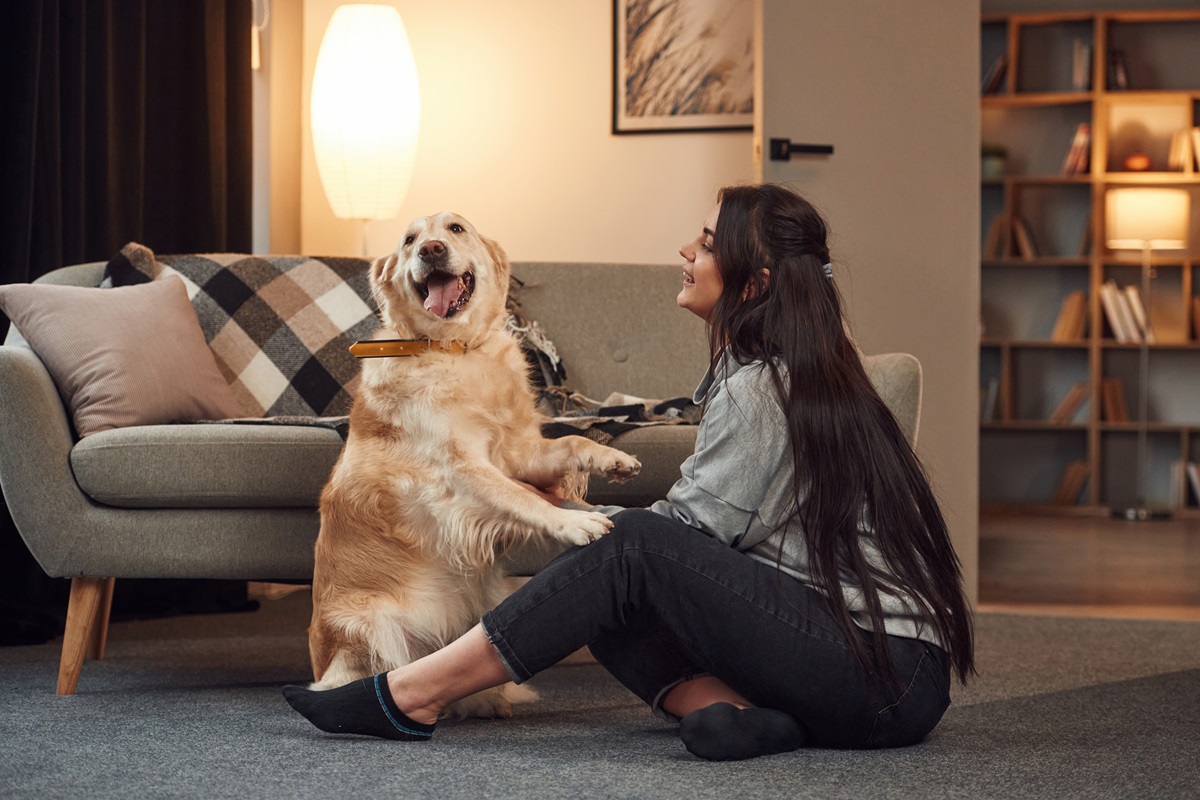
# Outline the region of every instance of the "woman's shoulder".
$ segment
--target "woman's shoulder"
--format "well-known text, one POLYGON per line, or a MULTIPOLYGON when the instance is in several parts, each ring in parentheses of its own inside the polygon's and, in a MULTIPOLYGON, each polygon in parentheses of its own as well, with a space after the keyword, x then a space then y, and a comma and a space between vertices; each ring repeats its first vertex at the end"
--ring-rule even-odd
POLYGON ((785 380, 786 369, 777 363, 773 364, 764 360, 755 360, 739 364, 726 375, 724 383, 731 398, 762 404, 778 405, 778 394, 776 388, 776 371, 780 380, 785 380))

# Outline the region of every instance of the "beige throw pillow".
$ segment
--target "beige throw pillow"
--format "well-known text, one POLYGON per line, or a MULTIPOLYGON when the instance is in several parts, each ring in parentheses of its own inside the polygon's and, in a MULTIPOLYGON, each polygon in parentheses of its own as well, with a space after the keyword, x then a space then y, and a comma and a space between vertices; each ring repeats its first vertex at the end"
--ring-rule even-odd
POLYGON ((113 428, 191 420, 237 418, 245 413, 216 367, 181 279, 173 279, 114 289, 38 284, 13 284, 0 286, 0 307, 45 364, 65 401, 80 437, 113 428))

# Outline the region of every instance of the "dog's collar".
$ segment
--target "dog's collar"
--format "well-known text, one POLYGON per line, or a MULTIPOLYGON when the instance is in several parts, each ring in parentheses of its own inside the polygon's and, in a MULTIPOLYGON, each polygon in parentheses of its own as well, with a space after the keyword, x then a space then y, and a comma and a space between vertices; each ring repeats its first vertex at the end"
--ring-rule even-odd
POLYGON ((466 347, 458 341, 436 341, 420 339, 382 339, 357 341, 349 347, 349 352, 357 358, 392 357, 408 357, 421 355, 432 351, 459 354, 466 353, 466 347))

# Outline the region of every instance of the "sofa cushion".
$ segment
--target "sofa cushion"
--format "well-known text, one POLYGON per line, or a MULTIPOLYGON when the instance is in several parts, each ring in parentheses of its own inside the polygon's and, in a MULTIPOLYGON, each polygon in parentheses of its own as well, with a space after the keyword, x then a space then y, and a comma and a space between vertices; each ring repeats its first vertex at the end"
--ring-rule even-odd
POLYGON ((370 335, 378 326, 377 309, 371 296, 368 277, 369 261, 361 258, 319 258, 303 256, 261 256, 226 254, 156 256, 149 248, 132 242, 109 261, 103 285, 124 286, 177 276, 183 279, 202 329, 220 369, 248 416, 332 416, 348 414, 359 371, 357 361, 347 350, 352 343, 370 335))
MULTIPOLYGON (((322 490, 344 445, 337 430, 310 425, 201 424, 146 426, 105 431, 78 442, 69 457, 78 485, 92 500, 105 505, 129 508, 206 508, 317 507, 322 490)), ((667 426, 642 427, 617 436, 612 445, 635 455, 644 463, 641 475, 625 484, 615 484, 593 475, 587 499, 596 504, 645 505, 663 497, 679 475, 680 464, 693 451, 696 426, 667 426)))
POLYGON ((207 348, 181 281, 174 278, 158 283, 115 290, 41 284, 14 284, 0 287, 0 306, 44 363, 65 402, 80 438, 113 428, 196 419, 223 419, 243 413, 207 348))
POLYGON ((101 504, 129 508, 224 508, 317 507, 320 494, 344 445, 337 430, 314 426, 201 424, 148 426, 105 431, 76 443, 69 459, 78 485, 92 499, 101 504))

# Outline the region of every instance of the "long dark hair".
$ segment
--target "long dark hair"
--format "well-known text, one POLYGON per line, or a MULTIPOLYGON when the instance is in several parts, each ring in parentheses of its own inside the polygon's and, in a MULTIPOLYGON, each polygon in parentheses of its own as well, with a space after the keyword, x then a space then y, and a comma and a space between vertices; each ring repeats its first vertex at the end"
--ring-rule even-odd
POLYGON ((714 369, 726 348, 739 362, 762 361, 769 369, 786 418, 794 466, 795 515, 803 529, 812 577, 828 598, 830 609, 866 670, 895 683, 896 676, 886 643, 879 592, 915 599, 929 609, 925 623, 934 628, 961 682, 974 670, 972 621, 961 583, 961 568, 927 475, 893 416, 866 375, 858 351, 845 330, 840 294, 823 267, 829 263, 826 225, 819 212, 804 198, 782 185, 728 186, 718 194, 721 204, 713 240, 715 260, 725 286, 708 320, 710 353, 714 369), (862 589, 873 633, 871 648, 852 618, 840 588, 842 574, 853 576, 862 589), (865 513, 888 571, 872 566, 861 546, 859 525, 865 513))

